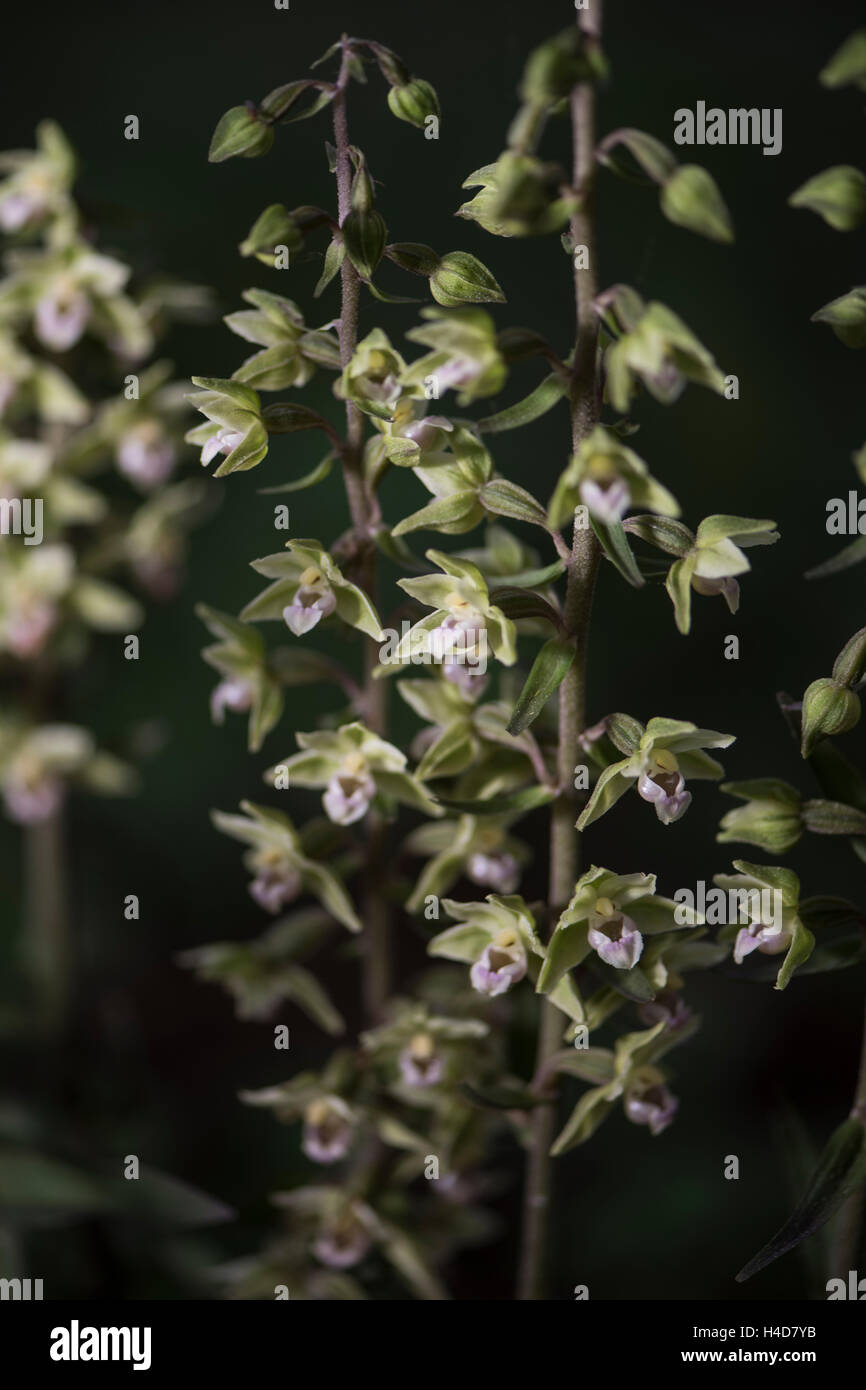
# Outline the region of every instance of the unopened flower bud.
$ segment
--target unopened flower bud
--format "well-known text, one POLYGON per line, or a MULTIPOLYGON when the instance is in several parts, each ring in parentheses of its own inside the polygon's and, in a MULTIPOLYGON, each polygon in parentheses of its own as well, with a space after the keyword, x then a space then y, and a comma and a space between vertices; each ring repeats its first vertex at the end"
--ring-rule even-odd
POLYGON ((412 78, 407 84, 391 86, 388 92, 388 104, 392 114, 401 120, 423 129, 426 121, 431 116, 440 117, 440 108, 438 98, 433 86, 422 79, 412 78))
POLYGON ((822 738, 844 733, 855 727, 860 720, 861 706, 859 697, 851 690, 832 678, 822 678, 811 683, 804 694, 802 713, 802 757, 809 757, 815 746, 822 738))

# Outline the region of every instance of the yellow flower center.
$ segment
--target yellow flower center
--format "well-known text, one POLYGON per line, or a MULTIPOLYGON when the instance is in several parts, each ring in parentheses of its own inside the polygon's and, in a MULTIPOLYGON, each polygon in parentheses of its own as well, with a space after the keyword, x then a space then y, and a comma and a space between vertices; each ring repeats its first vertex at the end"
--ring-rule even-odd
POLYGON ((677 772, 679 769, 678 761, 674 753, 667 749, 661 749, 655 753, 655 760, 657 765, 665 772, 677 772))
POLYGON ((317 568, 312 566, 305 569, 301 574, 299 578, 299 583, 305 587, 316 585, 322 582, 323 578, 321 571, 317 568))
POLYGON ((494 939, 493 945, 502 949, 508 949, 514 947, 518 942, 518 936, 515 930, 509 927, 502 930, 498 934, 494 939))
POLYGON ((616 912, 615 905, 611 899, 606 897, 598 897, 595 903, 595 912, 604 917, 612 917, 616 912))
POLYGON ((365 763, 361 753, 353 752, 346 755, 343 761, 343 768, 349 775, 356 776, 360 775, 365 769, 365 763))
POLYGON ((432 1037, 428 1034, 415 1034, 410 1041, 409 1049, 413 1058, 417 1060, 428 1060, 433 1056, 434 1050, 434 1045, 432 1037))

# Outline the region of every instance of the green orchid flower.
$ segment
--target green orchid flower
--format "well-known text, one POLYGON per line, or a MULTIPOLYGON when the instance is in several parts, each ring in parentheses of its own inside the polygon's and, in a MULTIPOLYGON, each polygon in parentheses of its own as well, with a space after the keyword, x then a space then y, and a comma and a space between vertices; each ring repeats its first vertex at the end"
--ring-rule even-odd
POLYGON ((588 803, 577 822, 577 829, 582 830, 606 812, 633 786, 641 797, 654 805, 659 819, 665 824, 673 823, 685 813, 692 799, 685 787, 686 779, 718 779, 724 775, 724 768, 702 750, 709 748, 726 748, 733 742, 735 736, 698 728, 689 722, 653 717, 645 728, 635 720, 627 738, 619 731, 613 741, 627 756, 605 768, 597 780, 588 803))
POLYGON ((491 234, 506 237, 520 237, 545 235, 561 230, 579 203, 575 195, 560 192, 566 181, 563 171, 555 164, 545 163, 531 154, 507 150, 494 163, 481 167, 468 176, 462 187, 481 189, 473 198, 458 209, 457 216, 476 222, 491 234))
POLYGON ((515 626, 496 605, 491 604, 487 585, 479 569, 469 561, 430 549, 425 555, 445 573, 398 581, 399 585, 411 596, 434 611, 411 628, 400 641, 393 659, 397 662, 418 659, 418 652, 425 654, 428 659, 448 665, 462 663, 484 670, 488 645, 497 659, 509 667, 516 661, 515 626))
POLYGON ((326 787, 322 805, 330 820, 339 825, 349 825, 363 817, 377 794, 387 799, 392 799, 432 816, 440 815, 441 811, 417 777, 406 771, 407 759, 402 752, 356 721, 333 730, 297 734, 297 741, 302 751, 285 759, 265 775, 273 786, 276 772, 285 773, 291 786, 326 787))
POLYGON ((342 399, 351 401, 361 410, 375 419, 392 420, 396 406, 403 393, 406 368, 405 360, 392 346, 386 334, 378 327, 359 342, 349 362, 334 387, 335 395, 342 399))
POLYGON ((276 913, 305 891, 311 892, 336 919, 353 932, 361 931, 362 924, 341 881, 329 868, 304 853, 301 837, 289 818, 280 812, 245 801, 240 804, 244 815, 240 816, 214 811, 211 818, 217 829, 251 847, 243 862, 253 876, 249 891, 255 902, 268 912, 276 913))
POLYGON ((54 816, 63 803, 69 785, 79 785, 102 795, 129 795, 135 787, 135 775, 128 766, 113 756, 98 749, 89 731, 70 724, 45 724, 35 728, 15 717, 0 716, 0 783, 5 811, 9 819, 23 825, 40 823, 54 816))
POLYGON ((61 129, 52 120, 41 121, 36 130, 36 151, 7 152, 0 159, 0 167, 9 173, 0 183, 0 227, 6 234, 27 232, 42 225, 47 218, 62 218, 72 227, 75 219, 74 206, 69 195, 76 172, 76 158, 61 129))
POLYGON ((477 1050, 478 1045, 489 1033, 489 1026, 480 1019, 454 1018, 432 1014, 425 1004, 399 1003, 386 1024, 361 1034, 361 1044, 367 1054, 392 1070, 398 1069, 402 1085, 412 1090, 429 1088, 445 1081, 453 1084, 461 1079, 477 1050))
POLYGON ((263 349, 250 356, 233 374, 232 379, 258 390, 278 390, 308 384, 318 365, 339 369, 340 363, 339 343, 335 337, 324 329, 308 330, 301 312, 292 300, 261 290, 251 289, 243 292, 242 299, 255 307, 227 315, 223 320, 231 330, 246 341, 259 345, 263 349))
POLYGON ((202 654, 205 661, 220 673, 222 679, 211 693, 210 706, 213 723, 222 725, 226 710, 241 713, 250 711, 248 745, 251 751, 258 751, 267 735, 279 721, 284 705, 284 698, 281 684, 268 665, 264 640, 257 631, 243 622, 204 605, 198 605, 195 612, 219 641, 203 650, 202 654))
POLYGON ((791 785, 779 779, 766 778, 722 784, 721 791, 746 803, 726 813, 721 821, 720 830, 716 838, 718 842, 743 842, 755 845, 771 854, 784 854, 801 839, 805 828, 802 813, 802 799, 799 792, 791 785))
POLYGON ((464 407, 479 398, 496 394, 503 388, 507 374, 506 363, 499 349, 494 321, 485 310, 468 307, 449 309, 431 307, 421 311, 428 324, 411 329, 407 336, 411 341, 427 346, 431 351, 413 363, 403 374, 403 384, 411 388, 421 388, 432 381, 437 398, 446 390, 455 389, 459 406, 464 407))
POLYGON ((455 819, 421 825, 407 837, 403 847, 411 854, 430 856, 406 904, 407 911, 419 912, 429 896, 442 897, 464 875, 479 886, 507 894, 516 890, 523 866, 529 857, 527 848, 506 832, 515 816, 478 816, 467 814, 455 819))
POLYGON ((663 1020, 649 1029, 620 1036, 613 1050, 598 1048, 576 1051, 569 1059, 568 1072, 595 1082, 604 1077, 601 1085, 595 1085, 583 1095, 553 1145, 551 1153, 556 1156, 586 1141, 612 1112, 618 1101, 622 1101, 625 1115, 631 1122, 647 1126, 654 1137, 663 1132, 672 1122, 679 1104, 665 1084, 665 1075, 654 1063, 684 1036, 672 1034, 663 1020))
POLYGON ((713 883, 728 893, 733 909, 728 916, 734 918, 719 932, 719 941, 733 941, 733 958, 739 965, 752 951, 774 955, 786 952, 776 978, 775 989, 785 989, 795 970, 809 959, 815 946, 814 934, 804 925, 800 915, 800 880, 792 871, 776 866, 756 865, 737 859, 733 864, 738 873, 714 875, 713 883))
POLYGON ((342 621, 379 641, 383 636, 380 621, 370 600, 361 588, 347 580, 326 550, 315 540, 295 540, 286 542, 286 550, 251 562, 252 569, 275 582, 243 609, 241 617, 244 622, 250 622, 282 619, 295 636, 304 635, 333 613, 342 621))
POLYGON ((699 923, 698 914, 656 894, 656 876, 640 873, 621 875, 593 865, 579 880, 568 905, 559 918, 548 945, 546 959, 538 980, 538 992, 547 993, 570 971, 594 951, 601 961, 617 970, 633 971, 644 953, 644 938, 674 931, 699 923))
POLYGON ((739 586, 736 578, 752 568, 742 548, 774 544, 780 538, 773 521, 721 515, 713 515, 704 519, 694 534, 679 522, 647 516, 628 518, 624 524, 626 530, 676 558, 667 575, 666 587, 674 606, 677 629, 684 635, 691 630, 691 591, 707 596, 722 594, 732 614, 739 609, 739 586))
POLYGON ((606 526, 620 522, 629 508, 639 507, 670 517, 678 517, 680 509, 674 496, 651 476, 644 461, 633 451, 622 444, 615 434, 599 425, 582 442, 558 482, 550 505, 548 518, 550 526, 558 530, 571 518, 578 504, 584 504, 595 519, 606 526))
POLYGON ((616 339, 605 352, 606 388, 608 397, 615 410, 625 413, 640 382, 662 404, 671 404, 679 398, 689 380, 721 394, 725 390, 725 378, 709 352, 674 312, 659 302, 646 303, 628 286, 617 286, 599 297, 598 305, 605 325, 616 339))
POLYGON ((193 383, 203 389, 188 396, 191 404, 206 417, 207 422, 188 431, 185 438, 188 443, 202 446, 201 463, 206 466, 218 453, 225 456, 214 476, 221 477, 236 471, 246 471, 258 465, 268 452, 268 432, 262 418, 261 407, 257 393, 249 387, 235 381, 215 378, 193 377, 193 383))
MULTIPOLYGON (((442 905, 457 924, 440 933, 428 943, 428 954, 470 965, 470 983, 476 991, 488 997, 496 997, 506 992, 526 976, 536 981, 545 956, 545 949, 538 935, 533 917, 521 896, 489 894, 484 902, 462 903, 443 898, 442 905)), ((571 980, 564 976, 549 994, 550 1001, 573 1021, 580 1022, 584 1017, 583 1006, 571 980)))

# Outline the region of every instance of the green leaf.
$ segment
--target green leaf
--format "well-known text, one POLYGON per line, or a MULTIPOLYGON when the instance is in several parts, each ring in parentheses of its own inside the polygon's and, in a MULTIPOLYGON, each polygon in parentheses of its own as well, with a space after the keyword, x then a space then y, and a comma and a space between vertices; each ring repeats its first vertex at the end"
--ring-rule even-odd
POLYGON ((533 422, 543 416, 560 400, 567 394, 568 386, 566 378, 558 371, 548 376, 527 396, 515 404, 477 422, 476 428, 483 433, 499 433, 514 429, 533 422))
POLYGON ((839 802, 819 799, 804 802, 802 809, 803 819, 808 830, 820 834, 866 835, 866 812, 839 802))
POLYGON ((4 1219, 21 1224, 41 1224, 72 1215, 80 1217, 111 1208, 113 1203, 104 1186, 89 1175, 61 1161, 32 1150, 4 1146, 0 1151, 0 1212, 4 1219))
POLYGON ((394 527, 391 534, 396 537, 423 529, 439 531, 445 534, 454 534, 470 528, 461 524, 470 521, 473 526, 477 524, 478 494, 474 489, 465 489, 435 499, 416 512, 405 518, 394 527))
POLYGON ((313 292, 314 298, 318 298, 340 271, 342 265, 346 255, 346 246, 342 240, 332 239, 325 254, 323 272, 313 292))
POLYGON ((637 588, 642 587, 645 582, 627 541, 622 523, 604 524, 590 515, 591 526, 605 554, 629 584, 637 588))
POLYGON ((546 512, 539 502, 525 489, 514 483, 502 478, 496 478, 485 484, 479 491, 479 498, 486 510, 494 514, 537 525, 548 531, 546 512))
POLYGON ((283 993, 288 1000, 298 1005, 308 1017, 331 1036, 337 1036, 345 1032, 345 1024, 339 1012, 315 977, 306 969, 296 965, 283 969, 280 973, 280 982, 283 993))
POLYGON ((324 458, 308 473, 297 479, 284 484, 258 490, 259 495, 274 495, 299 491, 314 486, 328 477, 335 460, 335 456, 332 452, 324 458))
POLYGON ((329 430, 328 422, 317 412, 305 406, 289 402, 278 402, 266 406, 262 412, 262 419, 269 433, 284 433, 315 429, 329 430))
POLYGON ((557 795, 551 787, 533 786, 517 792, 507 793, 489 798, 468 801, 445 798, 436 798, 438 804, 446 810, 475 815, 503 815, 518 812, 526 812, 547 804, 557 795))
POLYGON ((589 960, 588 967, 593 975, 625 998, 637 1003, 651 1002, 655 997, 655 991, 645 973, 639 965, 626 970, 613 967, 595 956, 589 960))
POLYGON ((844 547, 832 558, 805 572, 805 579, 823 578, 840 572, 866 560, 866 536, 858 536, 854 541, 844 547))
POLYGON ((507 574, 508 586, 512 588, 539 588, 543 587, 562 575, 565 571, 565 565, 562 560, 558 560, 547 566, 539 569, 522 571, 507 574))
POLYGON ((509 733, 516 735, 531 725, 540 714, 548 700, 558 689, 575 660, 576 652, 574 642, 553 637, 543 646, 534 663, 516 703, 507 727, 509 733))
POLYGON ((651 181, 662 185, 677 169, 677 159, 664 144, 651 135, 634 128, 622 128, 612 132, 600 143, 597 153, 598 161, 622 177, 638 182, 651 181), (623 160, 620 153, 613 157, 610 152, 623 146, 634 163, 623 160))
POLYGON ((804 1196, 792 1215, 776 1234, 736 1275, 737 1282, 744 1282, 817 1231, 832 1217, 846 1199, 866 1181, 866 1131, 860 1121, 852 1117, 847 1120, 835 1131, 820 1158, 804 1196))
POLYGON ((545 1098, 535 1093, 525 1084, 510 1078, 505 1078, 500 1082, 494 1083, 466 1082, 461 1084, 459 1089, 464 1096, 479 1108, 497 1110, 528 1110, 545 1102, 545 1098))
POLYGON ((490 603, 497 607, 510 619, 516 621, 524 619, 540 619, 548 622, 558 630, 561 628, 561 619, 555 608, 540 595, 528 589, 518 587, 512 588, 510 584, 504 587, 493 590, 490 595, 490 603))

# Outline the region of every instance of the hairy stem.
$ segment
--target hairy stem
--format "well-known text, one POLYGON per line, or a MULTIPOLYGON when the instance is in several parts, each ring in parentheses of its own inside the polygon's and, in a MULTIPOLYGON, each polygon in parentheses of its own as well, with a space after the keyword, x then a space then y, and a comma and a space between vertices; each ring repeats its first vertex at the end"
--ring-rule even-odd
MULTIPOLYGON (((576 658, 559 691, 559 739, 557 763, 559 794, 552 807, 549 878, 549 912, 551 928, 570 897, 579 871, 580 846, 575 824, 574 772, 580 753, 579 737, 585 726, 586 648, 596 575, 600 557, 599 546, 591 530, 575 526, 568 570, 564 624, 576 647, 576 658)), ((581 196, 581 204, 571 221, 570 232, 574 245, 588 247, 588 269, 574 271, 577 334, 571 390, 572 442, 575 449, 598 421, 600 405, 596 382, 597 322, 593 307, 596 289, 593 201, 595 160, 594 89, 588 82, 575 87, 571 98, 574 162, 573 185, 581 196)), ((556 1115, 555 1097, 534 1109, 524 1197, 523 1236, 517 1297, 524 1301, 544 1298, 546 1253, 552 1175, 550 1153, 556 1115)), ((542 1002, 535 1077, 542 1075, 547 1061, 560 1044, 563 1017, 553 1005, 542 1002)), ((578 22, 588 35, 599 35, 601 0, 593 0, 592 12, 582 12, 578 22)))
MULTIPOLYGON (((844 1202, 837 1217, 830 1252, 830 1266, 827 1276, 846 1278, 849 1270, 857 1268, 861 1236, 861 1229, 864 1204, 864 1184, 844 1202)), ((866 1019, 865 1017, 858 1075, 851 1112, 851 1116, 866 1127, 866 1019)))
MULTIPOLYGON (((368 833, 363 892, 363 996, 365 1012, 371 1022, 381 1021, 389 990, 388 905, 383 893, 386 857, 386 826, 377 812, 371 811, 366 819, 368 833)), ((376 502, 365 483, 363 473, 364 417, 354 401, 346 400, 346 437, 342 453, 343 476, 358 555, 358 582, 376 604, 376 553, 371 534, 376 502)), ((351 208, 352 163, 349 152, 347 105, 351 49, 344 36, 342 60, 333 107, 339 221, 342 225, 351 208)), ((347 255, 341 267, 341 309, 339 333, 341 367, 346 368, 357 346, 360 280, 347 255)), ((371 639, 366 639, 362 704, 364 721, 375 732, 384 733, 386 718, 386 683, 372 679, 377 657, 371 639)))

